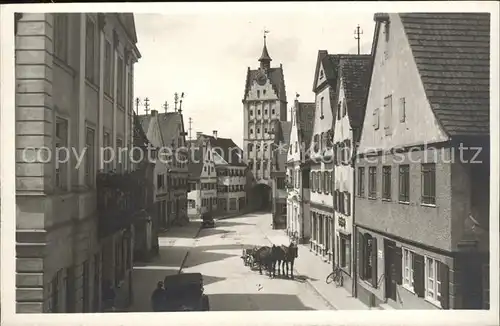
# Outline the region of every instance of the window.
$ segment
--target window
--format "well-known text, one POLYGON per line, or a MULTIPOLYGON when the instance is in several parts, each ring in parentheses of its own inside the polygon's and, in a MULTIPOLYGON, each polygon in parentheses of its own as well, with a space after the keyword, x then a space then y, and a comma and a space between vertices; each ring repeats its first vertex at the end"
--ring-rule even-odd
POLYGON ((323 119, 324 118, 323 105, 324 101, 324 97, 321 97, 320 102, 320 110, 321 114, 320 119, 323 119))
POLYGON ((392 127, 392 95, 388 95, 390 96, 385 97, 384 102, 384 113, 383 111, 385 123, 384 124, 385 135, 391 135, 392 131, 391 129, 392 127))
POLYGON ((56 118, 56 138, 55 136, 56 144, 56 152, 59 156, 56 164, 55 180, 57 189, 67 189, 67 168, 68 164, 67 161, 70 157, 66 157, 66 151, 58 151, 58 149, 68 149, 68 123, 66 119, 56 118))
POLYGON ((88 260, 83 263, 82 278, 82 312, 85 313, 90 311, 89 302, 89 264, 88 260))
POLYGON ((377 287, 378 283, 377 272, 377 240, 367 233, 364 234, 358 233, 359 237, 360 247, 360 264, 358 265, 360 278, 366 281, 371 283, 372 287, 377 287))
POLYGON ((343 213, 348 216, 350 215, 350 209, 351 195, 349 192, 345 191, 343 194, 343 205, 344 203, 343 209, 343 213))
POLYGON ((340 267, 345 270, 349 275, 350 273, 350 266, 351 266, 350 262, 351 258, 350 259, 351 253, 351 243, 350 236, 341 233, 339 236, 339 259, 340 267))
POLYGON ((337 116, 337 120, 340 120, 341 119, 341 115, 342 101, 338 103, 337 106, 337 110, 336 114, 337 116))
POLYGON ((260 128, 257 128, 257 133, 260 133, 260 128))
POLYGON ((163 188, 164 184, 164 178, 162 174, 158 174, 157 177, 157 189, 159 189, 163 188))
POLYGON ((426 163, 422 165, 422 196, 421 200, 423 204, 435 205, 436 201, 435 190, 436 185, 435 182, 435 163, 426 163))
POLYGON ((261 115, 261 110, 258 110, 257 113, 259 115, 261 115))
POLYGON ((402 283, 404 287, 411 291, 414 291, 414 274, 413 267, 414 253, 411 251, 405 248, 402 249, 403 253, 403 259, 402 263, 403 271, 403 278, 402 283))
POLYGON ((404 96, 399 99, 399 121, 403 123, 404 122, 406 121, 406 104, 404 96))
POLYGON ((387 200, 391 200, 391 166, 384 166, 383 168, 382 183, 382 199, 387 200))
POLYGON ((260 90, 257 90, 257 97, 261 98, 260 97, 260 90))
MULTIPOLYGON (((263 95, 266 95, 266 90, 263 90, 263 95)), ((267 114, 267 111, 266 112, 267 114)))
POLYGON ((378 130, 379 128, 379 110, 378 108, 374 110, 373 115, 373 126, 375 130, 378 130))
POLYGON ((426 257, 425 264, 425 298, 430 301, 434 303, 440 302, 441 296, 441 282, 439 278, 439 271, 440 263, 434 259, 430 257, 426 257))
POLYGON ((59 294, 60 286, 61 270, 59 270, 52 279, 51 282, 50 304, 50 311, 53 313, 61 312, 59 304, 59 294))
POLYGON ((85 152, 86 159, 85 168, 86 182, 87 186, 94 186, 94 177, 95 161, 94 157, 95 153, 95 133, 93 129, 87 127, 86 140, 86 154, 85 152))
POLYGON ((347 113, 347 105, 346 101, 344 101, 342 107, 342 117, 345 117, 347 113))
POLYGON ((275 109, 272 109, 272 114, 275 114, 275 109))
POLYGON ((123 168, 125 161, 125 153, 121 150, 123 147, 123 142, 121 139, 117 139, 117 145, 116 143, 117 151, 117 156, 118 160, 117 165, 117 172, 121 173, 123 172, 123 168))
POLYGON ((372 199, 376 199, 377 194, 376 185, 376 167, 369 167, 369 171, 368 190, 368 198, 372 199))
POLYGON ((68 14, 55 13, 54 16, 54 24, 53 28, 54 34, 54 52, 56 57, 64 62, 68 63, 68 33, 69 29, 68 22, 68 14))
POLYGON ((409 175, 409 165, 401 165, 399 168, 399 201, 401 202, 408 203, 409 201, 410 182, 409 175))
POLYGON ((117 66, 117 102, 120 106, 124 104, 124 87, 123 89, 124 83, 124 65, 122 57, 118 57, 117 66))
POLYGON ((111 97, 112 95, 112 80, 113 82, 112 69, 113 65, 112 64, 113 60, 112 59, 112 48, 110 42, 106 40, 105 43, 105 57, 104 62, 105 60, 104 66, 105 70, 104 75, 104 91, 107 95, 111 97))
POLYGON ((265 135, 266 134, 268 133, 268 129, 266 127, 264 130, 265 135))
POLYGON ((95 69, 96 65, 95 54, 95 25, 93 21, 87 16, 86 33, 86 55, 85 57, 86 61, 86 65, 85 69, 86 77, 90 82, 95 83, 95 69))
POLYGON ((249 112, 250 116, 253 116, 253 110, 250 110, 249 112))
POLYGON ((360 197, 364 197, 365 187, 365 168, 363 167, 358 167, 358 171, 357 190, 357 195, 360 197))
POLYGON ((104 154, 103 156, 104 162, 108 162, 104 164, 104 171, 108 173, 111 169, 110 161, 111 159, 111 150, 112 152, 111 143, 111 138, 110 133, 104 131, 103 136, 103 144, 104 148, 111 148, 109 149, 104 150, 104 154))
POLYGON ((253 134, 253 130, 254 129, 250 128, 250 134, 253 134))

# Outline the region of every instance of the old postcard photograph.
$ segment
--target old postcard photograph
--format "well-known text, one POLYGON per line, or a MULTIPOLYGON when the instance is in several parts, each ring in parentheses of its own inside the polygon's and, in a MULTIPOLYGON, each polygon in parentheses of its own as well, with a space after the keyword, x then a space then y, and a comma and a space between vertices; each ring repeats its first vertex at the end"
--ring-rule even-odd
POLYGON ((206 3, 123 3, 6 5, 1 7, 1 300, 2 324, 165 324, 364 324, 498 324, 498 284, 498 4, 492 2, 296 3, 206 3))

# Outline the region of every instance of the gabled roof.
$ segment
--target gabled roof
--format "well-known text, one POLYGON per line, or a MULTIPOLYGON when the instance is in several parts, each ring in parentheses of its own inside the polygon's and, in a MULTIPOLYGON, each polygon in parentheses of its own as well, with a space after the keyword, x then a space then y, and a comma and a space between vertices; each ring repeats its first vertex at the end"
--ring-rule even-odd
POLYGON ((209 141, 213 151, 214 151, 231 166, 246 166, 243 160, 243 153, 242 149, 235 144, 232 139, 228 138, 215 137, 208 135, 202 134, 201 137, 206 140, 209 141))
POLYGON ((204 163, 203 156, 203 151, 200 143, 195 140, 188 141, 188 146, 195 148, 190 150, 188 156, 189 161, 188 164, 188 171, 190 179, 198 179, 201 175, 204 163))
POLYGON ((317 82, 321 66, 323 66, 325 76, 325 80, 330 86, 335 87, 337 81, 338 71, 339 58, 344 55, 340 54, 331 55, 325 50, 319 50, 317 60, 314 78, 313 85, 313 92, 317 93, 316 92, 319 86, 317 82))
POLYGON ((490 13, 403 13, 399 14, 429 102, 434 113, 444 130, 450 136, 489 136, 490 120, 489 110, 490 34, 490 13))
MULTIPOLYGON (((178 134, 183 131, 183 126, 182 115, 177 112, 169 112, 165 113, 158 113, 158 121, 161 133, 165 146, 170 146, 173 140, 177 137, 182 136, 178 134)), ((174 144, 177 146, 177 143, 174 144)))
POLYGON ((143 128, 142 128, 140 119, 138 115, 134 112, 133 115, 133 123, 134 121, 133 130, 133 138, 134 146, 140 147, 145 146, 146 146, 151 143, 150 142, 146 135, 146 134, 143 128))
POLYGON ((305 144, 306 148, 310 148, 309 147, 312 137, 315 112, 316 105, 314 102, 312 103, 296 102, 298 103, 296 112, 297 122, 298 138, 300 142, 305 144))
POLYGON ((286 102, 286 93, 284 79, 283 68, 281 64, 280 67, 271 68, 264 70, 259 68, 259 69, 252 70, 248 67, 243 99, 246 99, 251 86, 253 82, 256 78, 260 72, 265 74, 269 80, 274 90, 277 95, 279 100, 286 102))
POLYGON ((352 55, 342 57, 340 64, 340 76, 342 79, 342 83, 346 100, 348 117, 350 122, 351 128, 362 128, 365 113, 366 103, 371 77, 373 58, 371 55, 352 55))

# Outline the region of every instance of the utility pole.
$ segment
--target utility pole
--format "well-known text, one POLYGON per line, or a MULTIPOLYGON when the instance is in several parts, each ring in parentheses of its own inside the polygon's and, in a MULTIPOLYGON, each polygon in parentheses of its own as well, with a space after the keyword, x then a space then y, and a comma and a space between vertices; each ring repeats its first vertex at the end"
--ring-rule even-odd
POLYGON ((360 35, 364 33, 363 32, 360 28, 359 24, 358 24, 354 32, 354 39, 358 40, 357 41, 358 56, 359 54, 360 56, 360 35))
POLYGON ((150 101, 148 97, 147 96, 144 100, 144 104, 146 115, 148 115, 149 109, 149 101, 150 101))
POLYGON ((182 92, 180 98, 180 102, 179 111, 178 111, 181 115, 182 113, 182 105, 184 96, 184 92, 182 92))
POLYGON ((191 137, 192 133, 192 119, 193 118, 189 117, 189 139, 190 143, 192 139, 191 137))
POLYGON ((137 115, 139 115, 139 110, 140 100, 138 96, 135 100, 136 110, 137 115))
POLYGON ((174 105, 175 103, 174 109, 176 113, 177 111, 177 105, 179 98, 178 93, 175 93, 174 96, 174 105))

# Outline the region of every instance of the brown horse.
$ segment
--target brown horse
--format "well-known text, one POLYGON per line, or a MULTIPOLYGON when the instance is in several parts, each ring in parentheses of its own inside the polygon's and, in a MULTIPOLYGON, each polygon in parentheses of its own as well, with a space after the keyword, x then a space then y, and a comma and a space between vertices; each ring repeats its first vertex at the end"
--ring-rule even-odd
POLYGON ((285 275, 288 279, 288 274, 289 270, 291 275, 290 274, 291 279, 294 279, 293 271, 294 265, 294 261, 298 256, 298 248, 293 242, 288 246, 283 245, 279 246, 273 245, 272 250, 272 262, 273 276, 277 275, 276 274, 276 265, 278 268, 278 275, 285 275))
POLYGON ((266 268, 269 273, 270 278, 272 276, 271 272, 272 262, 272 248, 271 248, 267 246, 262 246, 252 252, 253 258, 254 258, 254 262, 258 264, 259 268, 259 273, 262 274, 262 265, 266 268))

